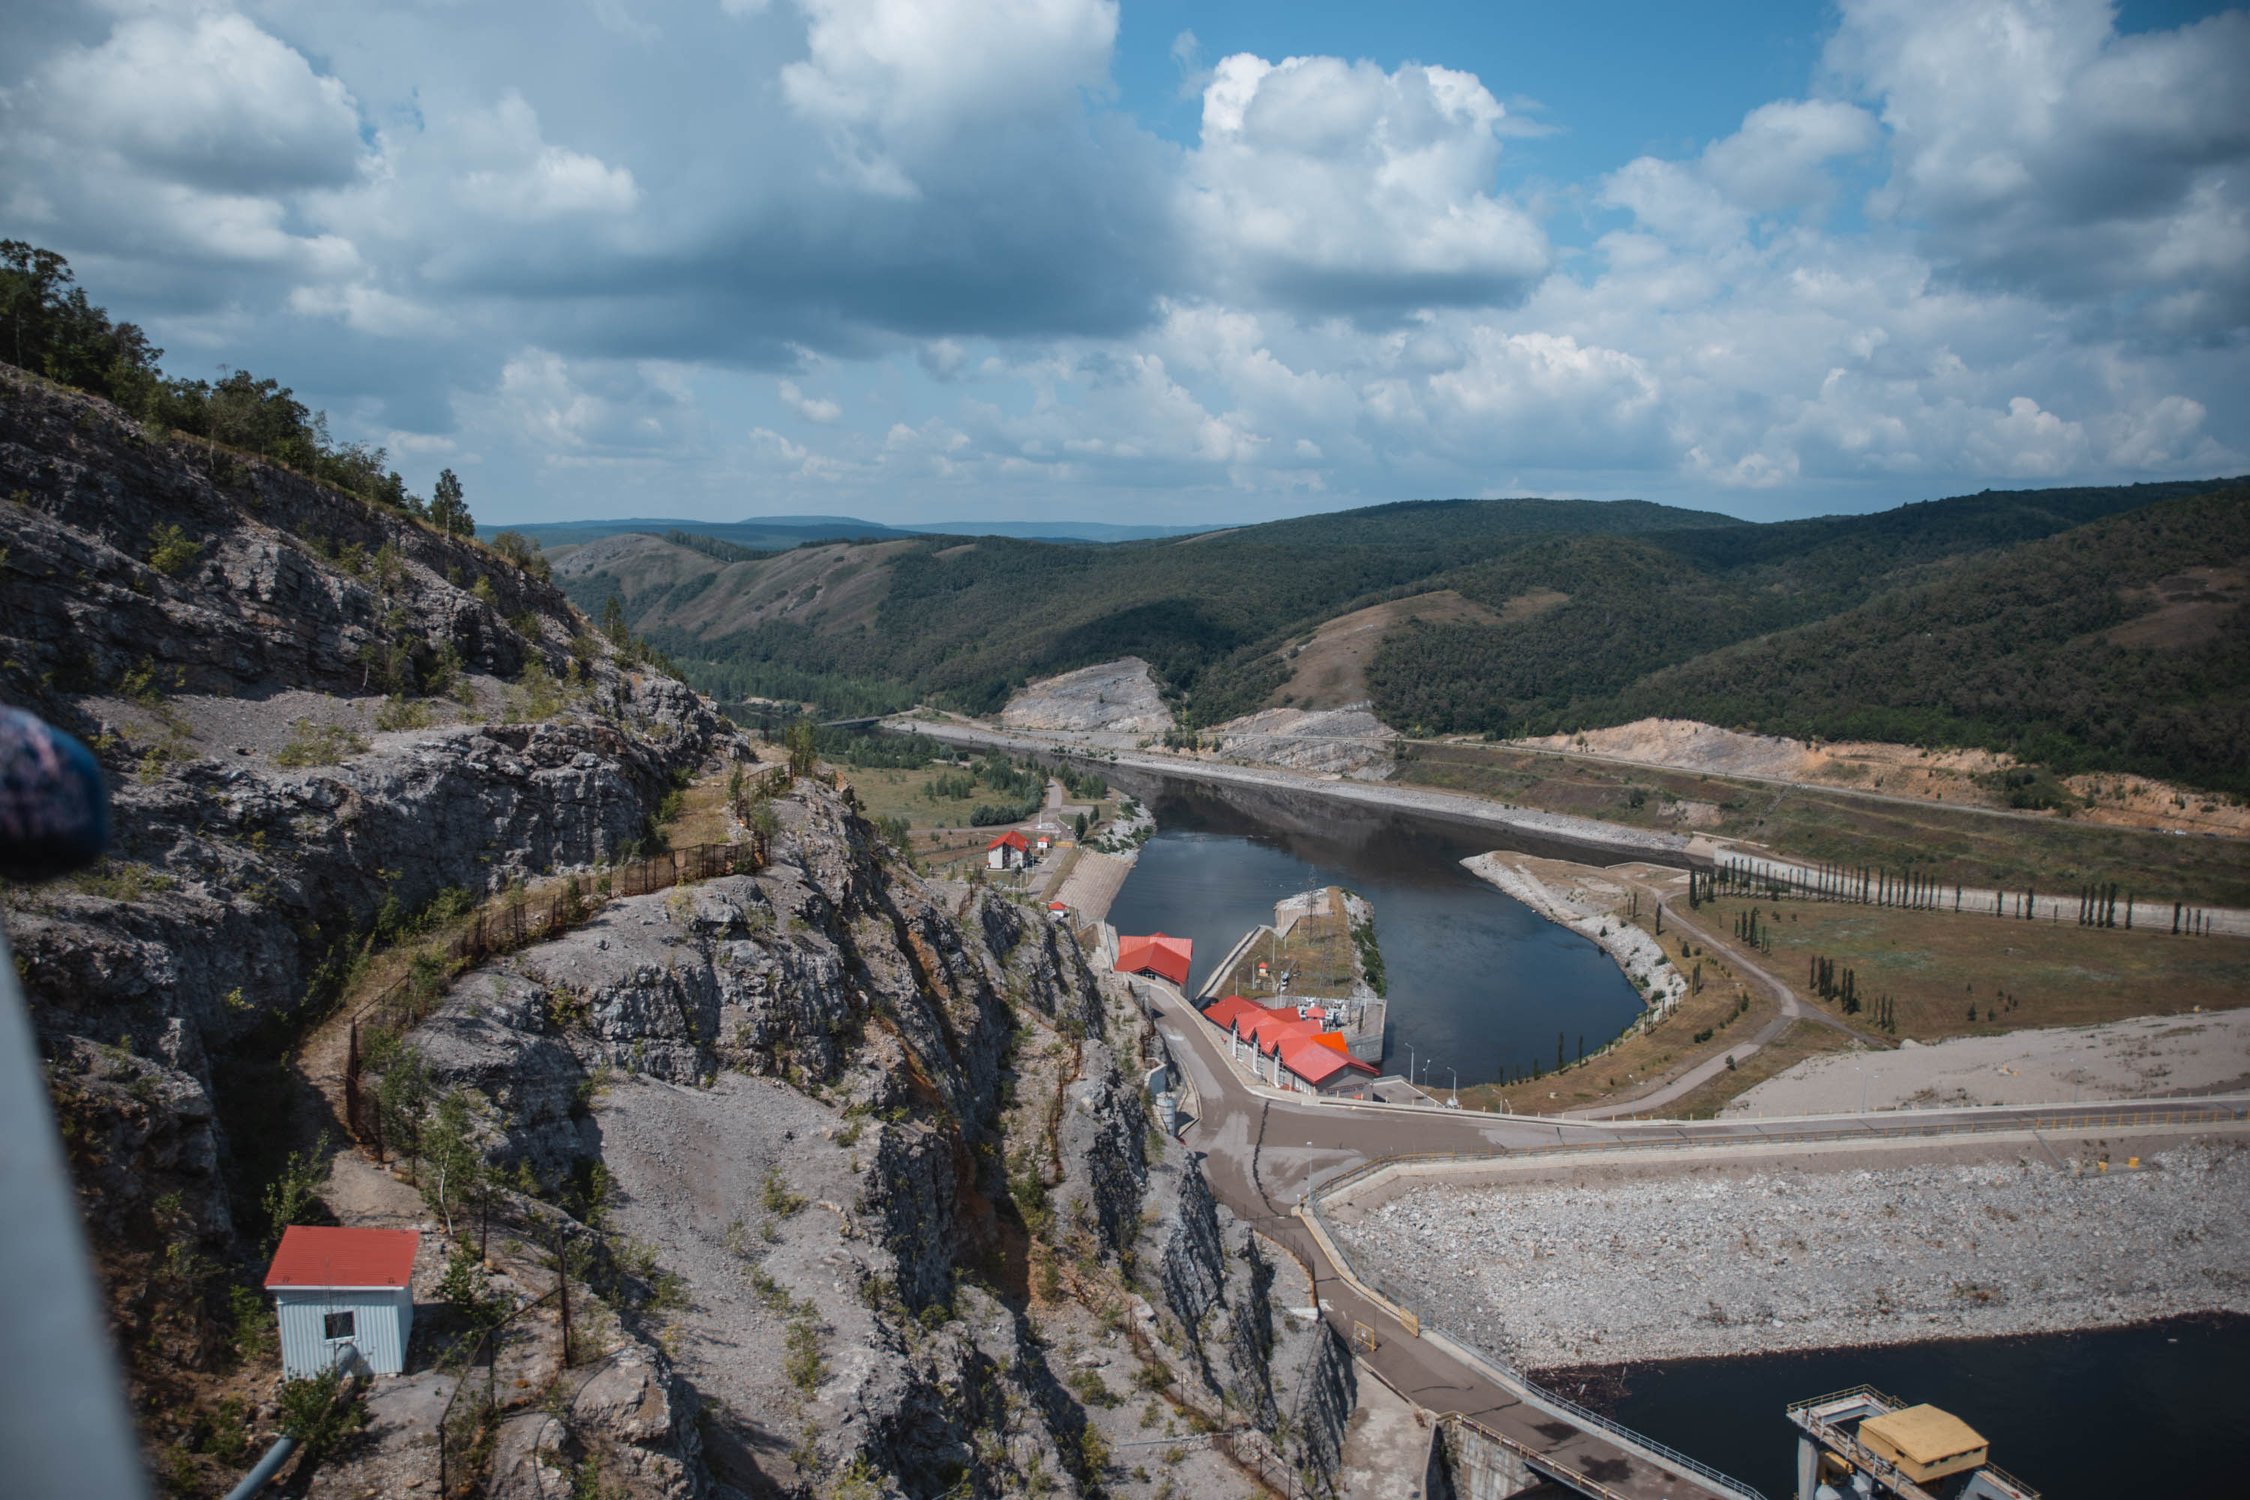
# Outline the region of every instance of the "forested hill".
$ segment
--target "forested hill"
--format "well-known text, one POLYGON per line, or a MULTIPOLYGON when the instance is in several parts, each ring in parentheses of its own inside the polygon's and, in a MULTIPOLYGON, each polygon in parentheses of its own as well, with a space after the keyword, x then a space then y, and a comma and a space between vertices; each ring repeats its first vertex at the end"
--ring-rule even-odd
POLYGON ((1255 707, 1269 684, 1271 647, 1347 608, 1428 588, 1427 580, 1474 558, 1494 556, 1543 537, 1740 526, 1732 518, 1638 503, 1514 500, 1406 503, 1174 539, 1095 546, 1061 546, 1003 538, 926 538, 807 548, 727 565, 674 539, 622 535, 575 550, 561 561, 557 575, 583 607, 598 610, 615 595, 634 626, 689 661, 714 691, 809 696, 840 708, 896 706, 933 694, 978 711, 995 709, 1026 678, 1132 653, 1147 657, 1174 687, 1195 693, 1195 712, 1208 723, 1255 707))
POLYGON ((1610 722, 1663 713, 1790 734, 2004 747, 2063 771, 2136 767, 2231 791, 2250 792, 2250 655, 2250 488, 2238 486, 2201 497, 2157 504, 1987 557, 1972 558, 1819 623, 1745 642, 1648 676, 1589 713, 1610 722))
POLYGON ((1365 684, 1386 722, 1413 733, 1540 734, 1663 714, 1821 737, 1862 735, 2015 748, 2063 769, 2128 768, 2233 790, 2244 784, 2227 730, 2250 695, 2241 655, 2244 491, 2237 481, 1984 493, 1853 516, 1761 525, 1650 504, 1524 500, 1403 503, 1151 543, 1065 547, 997 538, 911 538, 748 556, 681 537, 617 536, 574 550, 558 573, 588 611, 618 600, 625 616, 721 696, 795 696, 856 713, 930 699, 989 713, 1026 679, 1132 653, 1152 661, 1189 724, 1210 724, 1293 699, 1292 661, 1329 620, 1387 602, 1365 684))

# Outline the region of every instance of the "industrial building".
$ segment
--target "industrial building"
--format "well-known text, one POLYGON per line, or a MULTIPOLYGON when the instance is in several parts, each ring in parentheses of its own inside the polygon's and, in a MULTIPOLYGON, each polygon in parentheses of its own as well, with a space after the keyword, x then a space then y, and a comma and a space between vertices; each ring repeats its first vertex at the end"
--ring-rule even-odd
POLYGON ((1796 1500, 2017 1500, 2038 1500, 2038 1493, 1990 1463, 1988 1441, 1959 1417, 1928 1404, 1909 1405, 1867 1385, 1789 1406, 1788 1417, 1800 1430, 1796 1500))

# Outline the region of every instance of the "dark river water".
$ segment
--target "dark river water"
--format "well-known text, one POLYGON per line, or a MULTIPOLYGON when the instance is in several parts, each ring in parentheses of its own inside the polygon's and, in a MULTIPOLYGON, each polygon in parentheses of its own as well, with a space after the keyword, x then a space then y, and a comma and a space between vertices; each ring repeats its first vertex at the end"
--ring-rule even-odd
POLYGON ((1191 992, 1202 985, 1246 931, 1271 919, 1275 900, 1319 885, 1341 884, 1371 901, 1388 981, 1387 1071, 1404 1074, 1411 1058, 1431 1085, 1483 1083, 1555 1063, 1558 1035, 1571 1058, 1614 1038, 1641 1013, 1642 1004, 1612 959, 1590 941, 1534 913, 1460 867, 1459 859, 1497 847, 1495 833, 1309 799, 1295 806, 1167 782, 1149 801, 1159 826, 1112 908, 1109 920, 1122 933, 1164 932, 1194 939, 1191 992))
MULTIPOLYGON (((1634 1368, 1624 1376, 1623 1397, 1588 1401, 1617 1419, 1760 1489, 1775 1500, 1793 1494, 1796 1429, 1781 1415, 1787 1404, 1865 1383, 1908 1402, 1928 1401, 1958 1415, 1989 1440, 1991 1460, 2052 1500, 2114 1500, 2118 1497, 2237 1497, 2250 1495, 2250 1317, 2179 1319, 2138 1328, 2022 1338, 1675 1362, 1634 1368)), ((1554 1382, 1567 1395, 1577 1395, 1577 1384, 1567 1375, 1554 1382)))

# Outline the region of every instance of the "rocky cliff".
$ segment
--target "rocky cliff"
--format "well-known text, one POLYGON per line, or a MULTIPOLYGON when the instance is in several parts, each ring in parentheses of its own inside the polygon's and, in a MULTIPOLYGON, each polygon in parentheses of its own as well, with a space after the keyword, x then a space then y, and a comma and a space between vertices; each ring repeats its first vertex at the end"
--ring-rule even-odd
POLYGON ((762 869, 633 897, 612 895, 602 870, 644 848, 689 777, 709 788, 754 751, 691 692, 600 640, 544 581, 490 552, 240 455, 151 436, 103 405, 0 371, 0 689, 95 744, 114 781, 119 839, 107 867, 68 883, 5 893, 7 924, 33 1004, 153 1458, 177 1493, 218 1493, 271 1417, 272 1352, 254 1288, 275 1219, 314 1213, 425 1230, 411 1372, 376 1386, 366 1431, 299 1479, 315 1495, 427 1489, 441 1452, 450 1481, 492 1495, 1182 1493, 1244 1486, 1237 1461, 1189 1437, 1259 1430, 1281 1465, 1333 1473, 1317 1420, 1339 1390, 1323 1340, 1275 1304, 1276 1265, 1153 1128, 1139 1078, 1162 1045, 1128 997, 1091 971, 1068 931, 997 893, 913 876, 827 775, 787 777, 747 811, 771 847, 762 869), (462 970, 422 936, 475 902, 566 873, 588 894, 584 922, 503 958, 462 970), (366 1086, 394 1155, 336 1145, 342 998, 358 1003, 387 963, 430 988, 431 1010, 403 1036, 370 1033, 366 1086), (481 1350, 488 1385, 465 1380, 445 1349, 481 1350), (446 1184, 476 1179, 474 1207, 446 1184))
MULTIPOLYGON (((609 1249, 601 1295, 618 1312, 617 1348, 637 1340, 670 1350, 677 1402, 698 1405, 701 1460, 721 1492, 817 1494, 839 1473, 908 1495, 1135 1492, 1120 1449, 1192 1423, 1284 1431, 1286 1410, 1324 1411, 1337 1391, 1315 1335, 1280 1327, 1267 1255, 1217 1207, 1194 1164, 1155 1138, 1136 1072, 1160 1044, 1129 1001, 1097 980, 1064 930, 992 891, 926 883, 896 868, 844 793, 803 779, 773 804, 780 826, 767 870, 614 904, 587 927, 461 981, 407 1043, 433 1089, 468 1091, 486 1159, 527 1195, 609 1249)), ((1198 1457, 1219 1479, 1223 1457, 1198 1457)))
POLYGON ((245 1278, 267 1242, 263 1193, 289 1147, 311 1147, 304 1094, 282 1066, 298 1036, 338 995, 372 945, 533 874, 616 859, 644 842, 665 793, 732 742, 733 731, 703 700, 667 676, 631 667, 544 582, 491 552, 240 454, 152 435, 108 406, 0 367, 0 698, 33 708, 93 745, 110 776, 117 830, 109 863, 72 881, 4 892, 7 923, 139 1397, 154 1411, 185 1380, 231 1360, 226 1282, 245 1278))

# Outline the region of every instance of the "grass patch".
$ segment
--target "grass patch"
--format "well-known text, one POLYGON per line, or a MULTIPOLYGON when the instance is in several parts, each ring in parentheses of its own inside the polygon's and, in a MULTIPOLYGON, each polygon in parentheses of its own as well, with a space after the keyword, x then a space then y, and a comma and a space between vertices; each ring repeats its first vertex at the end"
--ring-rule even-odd
POLYGON ((1756 904, 1772 948, 1763 965, 1810 1000, 1810 960, 1818 954, 1854 970, 1862 997, 1891 996, 1899 1035, 1925 1041, 2038 1027, 2086 1025, 2135 1017, 2237 1007, 2250 992, 2250 938, 2169 936, 2169 908, 2147 914, 2158 930, 2099 929, 1997 917, 1798 901, 1773 902, 1729 897, 1705 904, 1696 919, 1708 928, 1729 932, 1737 915, 1756 904))
POLYGON ((1775 1041, 1740 1061, 1739 1066, 1720 1074, 1653 1113, 1666 1118, 1707 1119, 1716 1117, 1732 1099, 1808 1058, 1843 1051, 1851 1045, 1849 1039, 1830 1028, 1805 1021, 1793 1021, 1775 1041))
POLYGON ((2239 841, 2181 836, 2055 819, 1996 817, 1939 803, 1876 803, 1815 787, 1780 787, 1652 767, 1613 768, 1488 745, 1420 743, 1409 748, 1399 774, 1408 783, 1481 795, 1527 807, 1582 815, 1635 827, 1678 830, 1691 803, 1713 810, 1693 825, 1716 835, 1756 842, 1786 857, 1845 866, 1913 868, 1928 878, 1973 887, 2070 891, 2111 880, 2133 890, 2144 904, 2181 899, 2202 906, 2250 906, 2250 865, 2239 841))
POLYGON ((300 718, 293 723, 291 739, 275 754, 275 764, 286 767, 308 767, 340 764, 350 756, 368 750, 369 743, 365 736, 343 725, 313 723, 310 719, 300 718))

